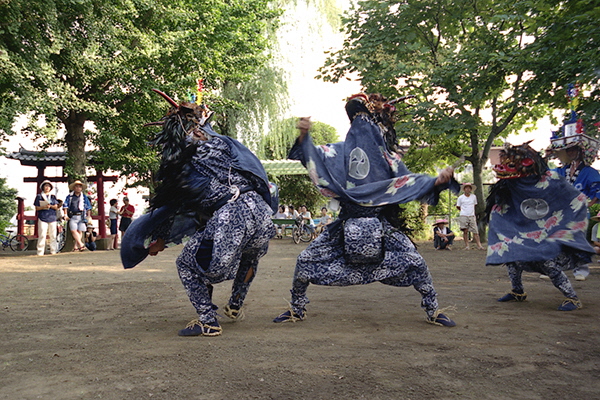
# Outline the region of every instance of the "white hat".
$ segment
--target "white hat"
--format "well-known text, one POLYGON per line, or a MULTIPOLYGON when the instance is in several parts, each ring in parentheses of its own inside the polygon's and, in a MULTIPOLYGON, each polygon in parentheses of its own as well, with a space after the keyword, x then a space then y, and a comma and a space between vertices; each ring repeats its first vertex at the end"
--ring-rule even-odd
POLYGON ((45 180, 39 185, 41 186, 39 186, 42 191, 45 184, 49 184, 50 186, 51 191, 53 189, 53 185, 51 181, 47 180, 45 180))

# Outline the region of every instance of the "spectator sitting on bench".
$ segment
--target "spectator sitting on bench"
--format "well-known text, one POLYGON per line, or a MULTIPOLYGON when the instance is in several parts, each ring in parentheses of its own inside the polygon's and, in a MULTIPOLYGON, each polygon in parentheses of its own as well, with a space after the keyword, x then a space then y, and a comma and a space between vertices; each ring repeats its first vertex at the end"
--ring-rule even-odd
MULTIPOLYGON (((273 217, 273 218, 278 219, 288 219, 289 217, 287 213, 285 211, 285 206, 281 205, 280 205, 278 209, 278 211, 273 217)), ((285 234, 285 230, 287 226, 288 225, 276 225, 277 233, 277 238, 281 239, 285 234)))

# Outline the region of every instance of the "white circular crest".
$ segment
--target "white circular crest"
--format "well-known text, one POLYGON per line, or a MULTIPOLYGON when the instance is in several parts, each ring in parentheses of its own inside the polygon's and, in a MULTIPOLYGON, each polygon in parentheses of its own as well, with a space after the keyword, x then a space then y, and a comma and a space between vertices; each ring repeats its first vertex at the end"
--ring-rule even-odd
POLYGON ((349 168, 348 172, 349 176, 355 179, 363 179, 367 177, 369 173, 370 169, 370 164, 369 159, 366 153, 361 148, 357 147, 350 152, 349 157, 349 168))
POLYGON ((547 202, 543 199, 530 198, 523 201, 520 206, 521 211, 524 216, 530 219, 535 220, 545 217, 549 212, 549 206, 547 202))

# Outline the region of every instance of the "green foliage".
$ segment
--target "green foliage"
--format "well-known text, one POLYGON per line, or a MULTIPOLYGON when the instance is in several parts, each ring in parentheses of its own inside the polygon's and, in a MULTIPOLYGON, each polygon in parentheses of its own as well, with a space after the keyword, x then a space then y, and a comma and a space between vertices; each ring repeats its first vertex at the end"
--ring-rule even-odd
POLYGON ((262 140, 260 153, 263 159, 270 160, 275 160, 286 159, 289 152, 298 135, 298 132, 296 126, 298 119, 293 117, 285 119, 276 123, 270 131, 262 140))
MULTIPOLYGON (((266 159, 271 160, 286 159, 288 154, 298 135, 297 126, 298 117, 291 117, 283 120, 274 125, 272 130, 262 139, 261 148, 261 155, 266 159)), ((317 121, 313 121, 310 133, 314 144, 320 145, 321 144, 334 143, 340 140, 335 128, 330 125, 317 121)))
POLYGON ((328 203, 329 199, 321 195, 319 191, 310 180, 308 175, 283 175, 271 179, 279 186, 279 193, 280 197, 279 202, 282 205, 293 205, 297 211, 301 205, 306 205, 308 210, 313 215, 318 215, 317 213, 320 208, 328 203))
MULTIPOLYGON (((425 170, 436 162, 451 163, 461 155, 472 164, 479 211, 483 208, 482 173, 491 146, 507 135, 518 131, 551 112, 552 107, 565 107, 564 90, 567 84, 576 81, 589 86, 594 94, 584 105, 590 107, 598 97, 598 48, 600 41, 599 8, 589 1, 540 1, 514 2, 503 0, 487 0, 476 2, 468 0, 415 0, 407 2, 366 0, 358 3, 343 20, 347 37, 343 49, 332 54, 321 71, 321 79, 335 82, 350 74, 357 74, 367 92, 380 92, 386 96, 415 95, 409 118, 402 119, 397 125, 399 137, 408 139, 413 147, 422 147, 414 156, 407 154, 407 165, 415 164, 418 170, 425 170)), ((598 115, 597 108, 587 113, 598 115)))
MULTIPOLYGON (((217 128, 221 133, 238 139, 253 151, 260 159, 268 158, 263 152, 264 148, 261 144, 263 136, 269 135, 274 131, 281 130, 281 119, 289 109, 289 96, 287 82, 289 73, 275 62, 287 56, 280 53, 281 49, 278 42, 277 31, 280 21, 276 23, 268 23, 265 35, 269 44, 267 52, 272 57, 266 65, 255 73, 253 77, 242 82, 226 82, 215 107, 217 128)), ((294 29, 299 25, 310 24, 312 30, 320 31, 325 24, 338 31, 340 24, 340 10, 336 0, 309 0, 301 4, 296 0, 274 0, 270 3, 275 7, 286 10, 284 14, 291 15, 299 8, 303 9, 307 6, 316 8, 320 15, 310 21, 300 20, 294 17, 288 18, 283 14, 281 25, 287 25, 286 29, 294 29)))
POLYGON ((283 113, 287 110, 288 100, 287 85, 283 77, 284 73, 281 69, 269 64, 261 69, 248 81, 239 83, 228 82, 223 86, 222 97, 228 101, 217 103, 214 109, 218 115, 216 122, 217 128, 223 134, 239 139, 262 159, 260 143, 263 136, 271 130, 273 125, 277 125, 283 113))
POLYGON ((0 233, 4 233, 5 229, 10 225, 10 220, 14 215, 17 211, 17 204, 16 202, 17 190, 9 187, 6 184, 6 178, 0 178, 0 233))
POLYGON ((121 0, 65 0, 35 1, 14 0, 0 3, 0 13, 3 17, 0 27, 0 137, 10 134, 13 121, 19 115, 29 113, 30 123, 25 131, 54 143, 65 144, 70 155, 68 174, 82 176, 85 170, 84 147, 89 144, 99 147, 96 160, 101 167, 139 174, 145 179, 157 163, 146 143, 152 130, 142 124, 159 119, 167 109, 166 103, 149 90, 156 87, 181 100, 185 100, 187 92, 195 87, 195 79, 203 78, 207 89, 221 90, 227 81, 236 84, 251 78, 267 62, 265 29, 280 13, 269 6, 269 0, 195 0, 136 2, 121 0), (57 134, 59 127, 66 127, 66 138, 59 140, 57 134), (84 123, 90 121, 95 124, 95 130, 84 128, 84 123), (43 119, 46 125, 36 126, 38 119, 43 119))
MULTIPOLYGON (((320 194, 318 190, 310 180, 308 175, 294 175, 292 176, 284 176, 270 177, 270 180, 277 184, 279 188, 280 204, 293 205, 297 210, 299 206, 304 204, 313 215, 317 215, 316 213, 322 206, 327 204, 328 199, 320 194)), ((293 145, 298 134, 296 127, 298 118, 294 117, 285 119, 275 126, 268 135, 264 137, 261 146, 264 157, 271 160, 286 159, 289 152, 293 145)), ((310 133, 314 144, 323 144, 338 142, 338 136, 335 128, 322 122, 314 121, 310 133)))
POLYGON ((448 190, 441 192, 440 197, 438 204, 435 206, 428 206, 428 214, 431 215, 449 216, 450 218, 454 218, 459 215, 459 211, 456 207, 456 202, 458 196, 452 193, 448 190))
POLYGON ((589 207, 589 212, 590 216, 596 216, 600 210, 600 203, 596 203, 589 207))
MULTIPOLYGON (((335 29, 339 29, 341 21, 340 20, 341 15, 341 11, 336 0, 304 0, 304 2, 314 5, 319 12, 325 19, 330 26, 335 29)), ((277 0, 273 2, 281 8, 287 7, 291 5, 296 5, 300 0, 277 0)))
POLYGON ((401 217, 405 219, 406 224, 412 231, 410 236, 417 241, 426 238, 429 228, 425 221, 427 207, 424 205, 416 201, 412 201, 412 202, 401 204, 400 207, 402 211, 401 217))

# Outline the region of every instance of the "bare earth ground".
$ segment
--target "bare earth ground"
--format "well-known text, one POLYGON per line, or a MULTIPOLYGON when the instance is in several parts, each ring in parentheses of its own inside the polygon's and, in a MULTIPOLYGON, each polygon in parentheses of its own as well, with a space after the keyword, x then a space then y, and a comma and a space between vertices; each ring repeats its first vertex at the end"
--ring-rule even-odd
MULTIPOLYGON (((296 256, 306 245, 294 245, 290 239, 272 241, 268 255, 263 260, 247 299, 245 320, 234 322, 221 318, 224 334, 219 337, 181 338, 176 333, 195 315, 177 275, 174 262, 182 247, 172 248, 127 272, 121 268, 118 252, 102 251, 39 257, 0 251, 0 322, 2 337, 0 344, 0 399, 473 399, 600 399, 600 269, 596 267, 586 282, 573 282, 585 308, 569 313, 555 310, 562 300, 559 290, 532 273, 523 277, 529 297, 525 303, 498 303, 495 299, 511 288, 504 268, 484 266, 484 251, 434 251, 428 242, 419 246, 432 271, 441 306, 454 306, 455 329, 426 324, 417 293, 413 288, 394 288, 379 284, 343 288, 311 286, 307 321, 274 325, 272 318, 286 309, 296 256)), ((215 302, 223 308, 229 296, 230 282, 215 287, 215 302)))

